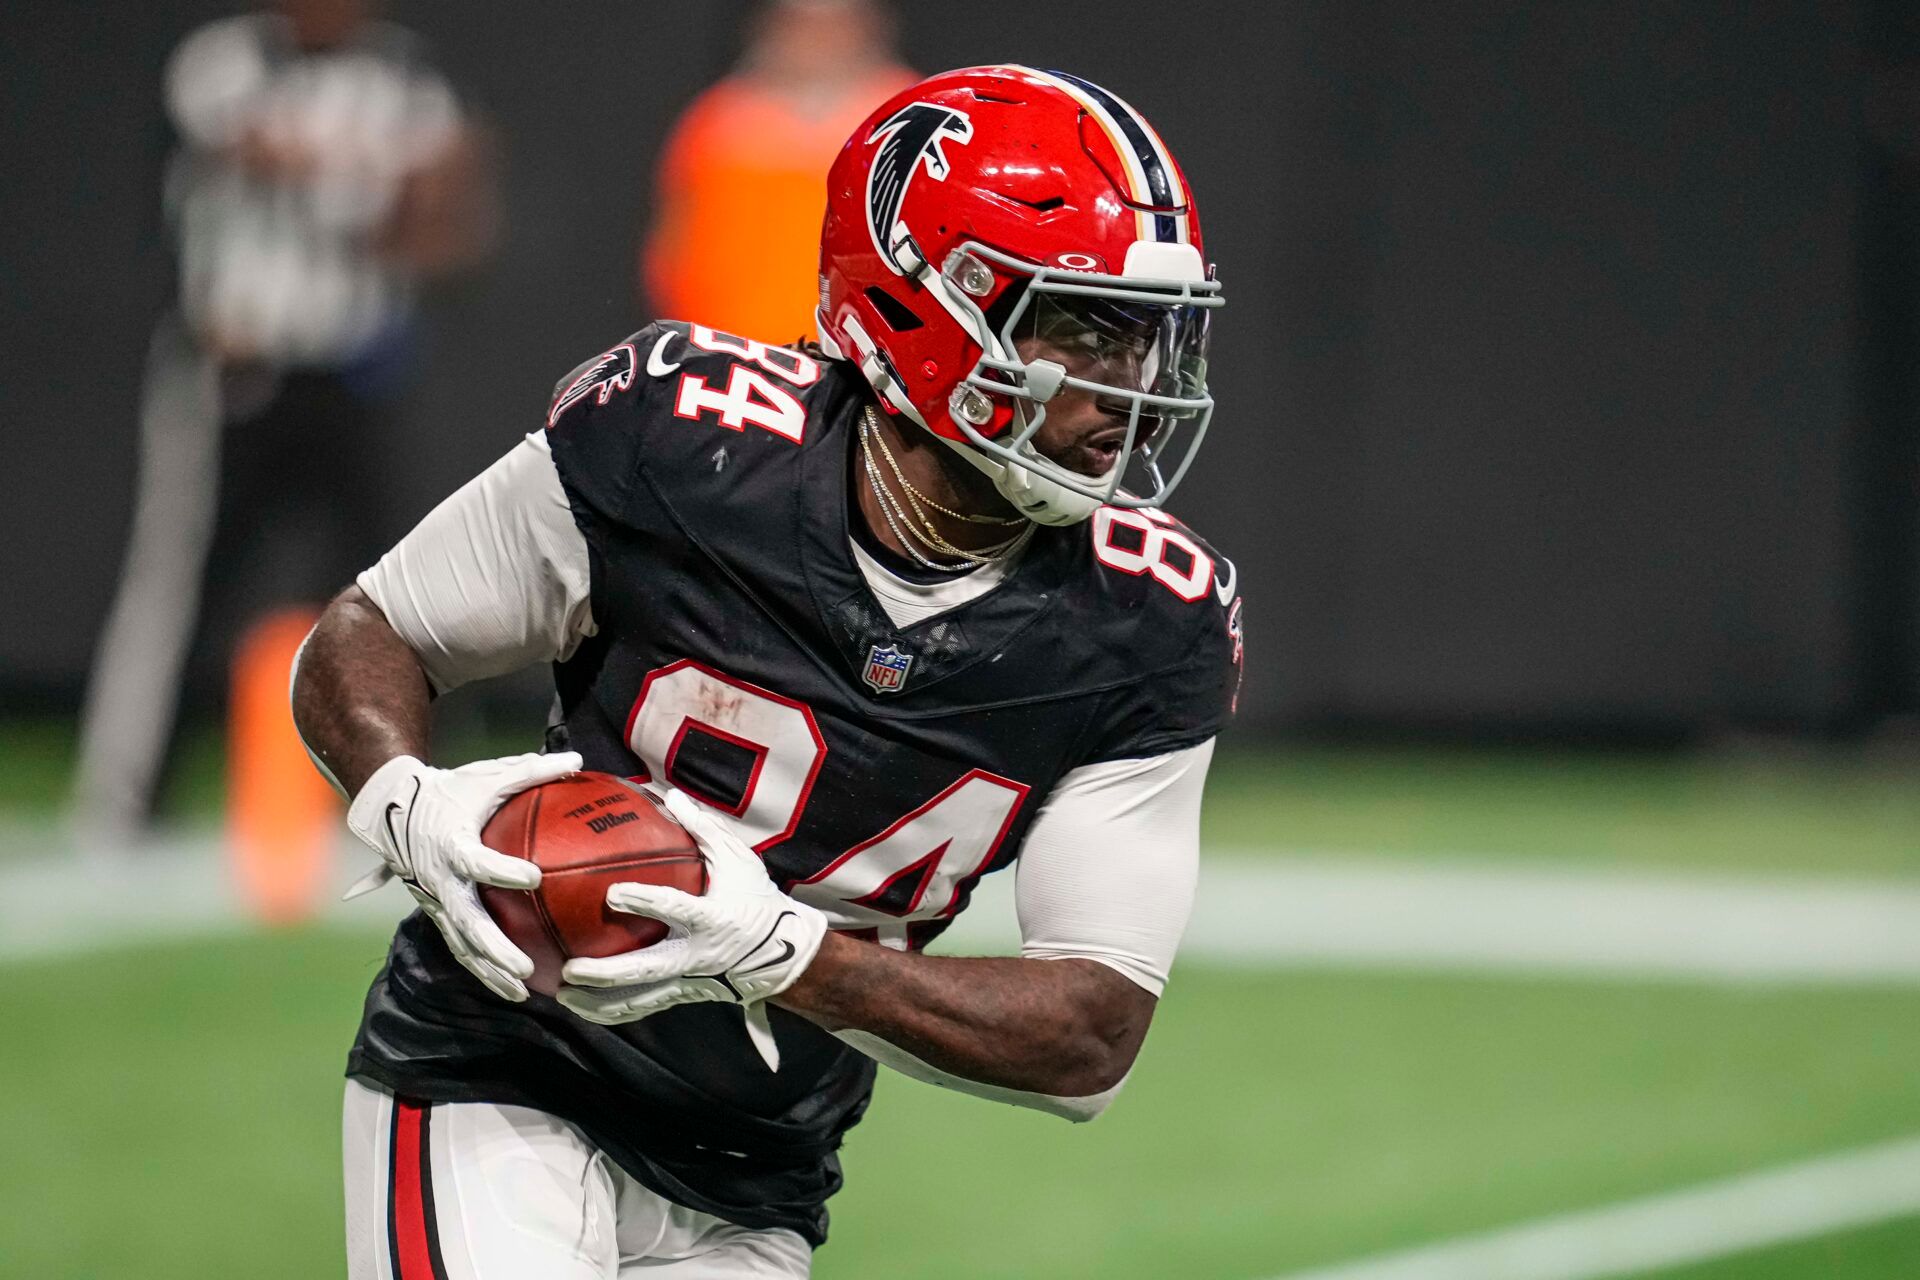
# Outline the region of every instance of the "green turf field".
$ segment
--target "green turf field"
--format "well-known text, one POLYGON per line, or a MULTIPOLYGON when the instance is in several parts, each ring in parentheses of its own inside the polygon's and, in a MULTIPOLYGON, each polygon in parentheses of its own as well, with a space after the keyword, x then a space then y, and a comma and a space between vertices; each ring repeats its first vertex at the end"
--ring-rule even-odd
MULTIPOLYGON (((1235 976, 1179 973, 1132 1085, 1106 1118, 1078 1127, 890 1078, 845 1152, 849 1179, 819 1271, 823 1277, 1134 1276, 1256 1277, 1670 1187, 1920 1130, 1920 1020, 1912 992, 1747 992, 1374 976, 1235 976)), ((10 1276, 313 1277, 338 1275, 337 1072, 361 991, 383 952, 378 935, 317 931, 161 947, 73 964, 19 963, 6 970, 8 1033, 0 1050, 0 1123, 10 1154, 0 1168, 0 1273, 10 1276)), ((1920 1249, 1920 1221, 1779 1250, 1773 1270, 1705 1269, 1700 1276, 1908 1276, 1920 1249)))
MULTIPOLYGON (((1082 1127, 889 1078, 845 1153, 849 1181, 817 1273, 823 1277, 1190 1277, 1255 1280, 1690 1185, 1920 1132, 1920 988, 1779 988, 1440 977, 1415 973, 1178 971, 1132 1084, 1107 1117, 1082 1127)), ((7 1019, 0 1040, 0 1277, 339 1276, 338 1071, 382 936, 316 928, 0 965, 7 1019)), ((1920 790, 1898 769, 1866 759, 1310 750, 1224 757, 1209 801, 1208 838, 1215 847, 1481 856, 1806 874, 1920 875, 1920 790)), ((1644 1276, 1641 1280, 1890 1280, 1920 1275, 1920 1218, 1911 1218, 1644 1276)), ((44 821, 63 789, 60 729, 0 726, 0 758, 42 758, 0 775, 0 813, 44 821)), ((180 795, 189 819, 216 815, 219 747, 203 739, 188 750, 180 795)))
POLYGON ((1663 1271, 1647 1276, 1642 1280, 1813 1280, 1826 1277, 1890 1277, 1916 1274, 1916 1257, 1920 1257, 1920 1220, 1909 1219, 1878 1227, 1849 1232, 1755 1254, 1744 1254, 1678 1270, 1663 1271))
POLYGON ((1909 1276, 1914 1273, 1914 1259, 1920 1256, 1920 1221, 1910 1220, 1849 1232, 1758 1253, 1748 1253, 1678 1270, 1661 1270, 1643 1280, 1813 1280, 1819 1276, 1909 1276))

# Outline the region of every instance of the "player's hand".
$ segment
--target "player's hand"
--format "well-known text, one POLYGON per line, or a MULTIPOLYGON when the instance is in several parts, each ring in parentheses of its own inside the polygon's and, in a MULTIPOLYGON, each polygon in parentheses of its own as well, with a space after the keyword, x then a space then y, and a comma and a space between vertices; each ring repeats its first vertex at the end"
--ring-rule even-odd
POLYGON ((396 757, 377 770, 356 795, 347 815, 350 831, 382 857, 385 867, 375 877, 399 877, 442 934, 455 958, 498 996, 515 1003, 528 997, 523 980, 533 972, 533 961, 510 941, 481 904, 476 883, 523 890, 538 887, 541 872, 531 862, 490 850, 481 843, 481 829, 507 799, 518 792, 580 770, 581 756, 570 753, 530 754, 472 763, 452 770, 432 767, 411 756, 396 757))
MULTIPOLYGON (((630 1022, 677 1005, 705 1001, 735 1002, 758 1014, 758 1004, 786 990, 813 960, 828 927, 821 912, 784 894, 773 884, 760 857, 704 806, 676 789, 664 798, 669 812, 690 833, 709 865, 709 885, 704 897, 665 887, 632 883, 610 885, 606 902, 616 910, 653 917, 670 925, 669 937, 652 946, 608 958, 575 958, 564 965, 560 1002, 582 1018, 601 1024, 630 1022)), ((755 1036, 760 1051, 775 1065, 769 1037, 755 1036)), ((765 1022, 749 1017, 750 1029, 764 1034, 765 1022)))

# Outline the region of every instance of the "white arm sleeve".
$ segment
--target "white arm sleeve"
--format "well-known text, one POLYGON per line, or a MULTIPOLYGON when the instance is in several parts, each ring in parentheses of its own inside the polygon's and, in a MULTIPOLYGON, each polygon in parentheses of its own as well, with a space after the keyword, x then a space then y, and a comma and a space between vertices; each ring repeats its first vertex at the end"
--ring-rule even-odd
POLYGON ((1050 959, 1076 957, 1096 960, 1113 968, 1153 994, 1161 994, 1192 906, 1198 872, 1200 803, 1214 743, 1210 740, 1196 746, 1146 759, 1105 762, 1070 771, 1049 795, 1021 850, 1016 871, 1016 899, 1024 957, 1050 959))
POLYGON ((537 662, 563 659, 597 629, 590 613, 588 548, 573 518, 543 432, 536 432, 439 505, 357 581, 417 657, 437 692, 443 692, 474 680, 499 675, 537 662))
MULTIPOLYGON (((1197 746, 1147 759, 1106 762, 1070 771, 1048 797, 1022 848, 1017 867, 1016 897, 1024 957, 1037 959, 1086 958, 1108 965, 1156 996, 1162 992, 1193 902, 1198 866, 1200 800, 1214 743, 1210 740, 1197 746)), ((916 1080, 995 1101, 1035 1109, 1078 1122, 1100 1115, 1126 1081, 1087 1097, 1061 1097, 989 1085, 950 1074, 869 1032, 846 1028, 834 1034, 864 1054, 916 1080)))

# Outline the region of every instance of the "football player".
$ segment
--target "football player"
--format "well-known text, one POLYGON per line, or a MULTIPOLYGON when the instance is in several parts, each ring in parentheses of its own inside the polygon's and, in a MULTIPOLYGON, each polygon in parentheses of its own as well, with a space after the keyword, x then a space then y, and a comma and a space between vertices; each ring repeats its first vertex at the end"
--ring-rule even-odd
POLYGON ((419 900, 373 984, 348 1066, 345 1133, 350 1269, 355 1278, 803 1275, 824 1237, 842 1138, 866 1108, 877 1062, 927 1082, 1080 1120, 1097 1115, 1119 1089, 1143 1041, 1192 900, 1202 779, 1240 678, 1239 604, 1233 565, 1162 509, 1212 414, 1205 378, 1209 317, 1221 303, 1186 180, 1154 129, 1108 90, 1066 74, 1000 65, 936 75, 888 101, 852 136, 830 172, 816 348, 783 348, 677 321, 652 323, 560 381, 546 424, 444 503, 329 607, 296 665, 295 717, 315 757, 353 799, 348 823, 419 900), (527 994, 531 964, 480 907, 475 884, 530 888, 538 870, 480 845, 481 826, 509 794, 585 766, 656 783, 713 868, 706 896, 620 884, 607 905, 668 922, 669 940, 623 956, 569 961, 558 1001, 527 994), (558 699, 547 752, 444 769, 425 763, 434 694, 537 661, 552 662, 558 699), (1020 957, 924 955, 984 875, 1016 864, 1020 957))

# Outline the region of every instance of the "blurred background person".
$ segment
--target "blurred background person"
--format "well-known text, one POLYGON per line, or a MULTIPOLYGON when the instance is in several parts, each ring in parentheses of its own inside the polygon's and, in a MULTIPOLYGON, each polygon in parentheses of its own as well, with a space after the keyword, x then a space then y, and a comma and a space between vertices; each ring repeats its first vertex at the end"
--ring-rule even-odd
POLYGON ((76 826, 100 846, 117 846, 145 829, 152 815, 184 680, 216 689, 237 631, 270 606, 319 602, 375 555, 387 535, 378 490, 380 448, 411 365, 416 283, 476 262, 493 240, 494 205, 483 141, 411 32, 374 18, 371 0, 285 0, 274 9, 217 20, 193 32, 172 53, 164 80, 164 109, 178 141, 166 171, 164 199, 178 273, 175 302, 154 328, 139 411, 140 463, 129 549, 88 683, 74 793, 76 826))
POLYGON ((655 188, 655 218, 640 253, 640 284, 644 314, 675 318, 695 317, 724 331, 778 343, 813 334, 813 313, 818 301, 819 228, 826 206, 826 171, 843 141, 874 105, 920 77, 895 54, 892 15, 876 0, 769 0, 755 13, 749 41, 736 69, 698 97, 675 124, 663 151, 655 188))

